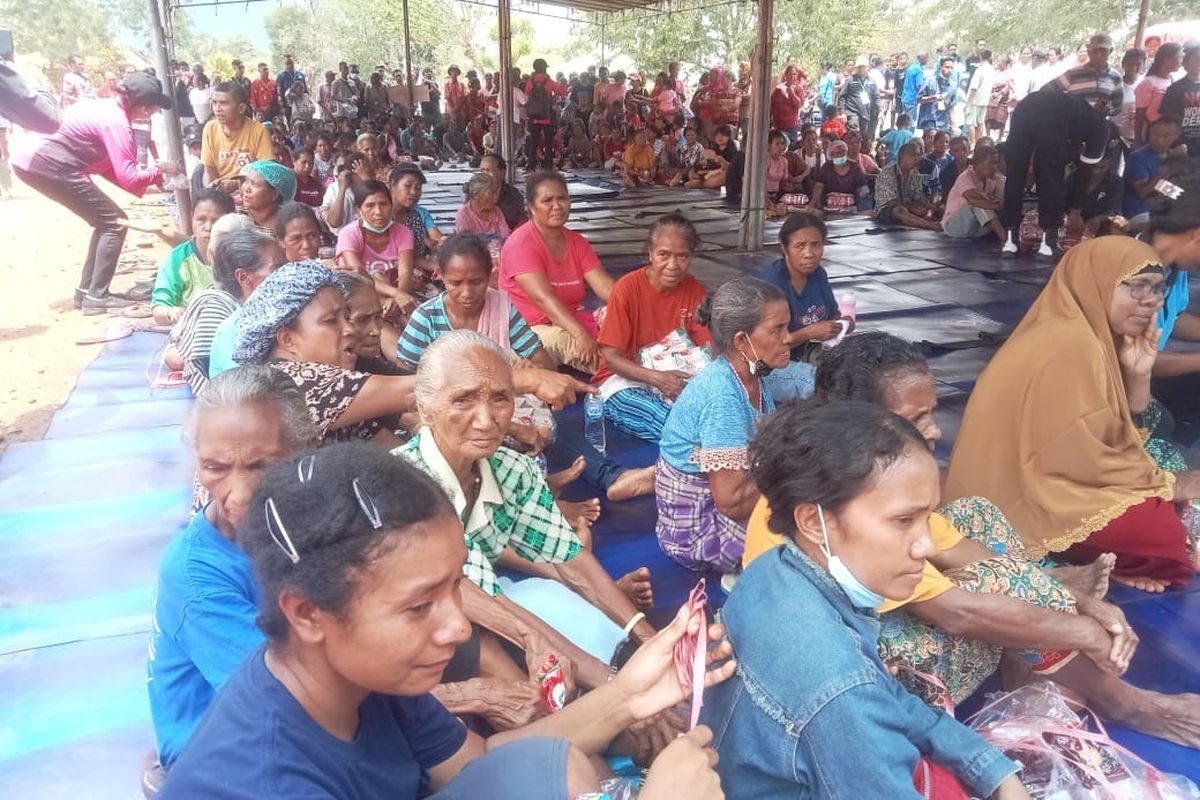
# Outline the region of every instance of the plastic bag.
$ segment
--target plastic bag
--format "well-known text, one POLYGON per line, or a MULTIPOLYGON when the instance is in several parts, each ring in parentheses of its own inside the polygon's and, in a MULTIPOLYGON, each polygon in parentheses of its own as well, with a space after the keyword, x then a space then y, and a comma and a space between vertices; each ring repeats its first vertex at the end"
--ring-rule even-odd
POLYGON ((1099 719, 1088 709, 1065 697, 1053 683, 1038 681, 1006 694, 989 696, 990 703, 968 720, 968 724, 998 749, 1022 765, 1021 780, 1034 800, 1200 800, 1200 791, 1187 777, 1162 773, 1110 739, 1099 719))
MULTIPOLYGON (((658 342, 641 348, 638 352, 637 359, 640 366, 659 371, 681 371, 693 377, 713 360, 708 348, 694 344, 684 328, 680 327, 673 330, 658 342)), ((664 397, 664 401, 670 406, 673 402, 664 397)), ((663 397, 655 388, 654 393, 663 397)))
POLYGON ((613 778, 601 782, 601 792, 578 795, 575 800, 636 800, 638 793, 637 787, 632 783, 621 778, 613 778))

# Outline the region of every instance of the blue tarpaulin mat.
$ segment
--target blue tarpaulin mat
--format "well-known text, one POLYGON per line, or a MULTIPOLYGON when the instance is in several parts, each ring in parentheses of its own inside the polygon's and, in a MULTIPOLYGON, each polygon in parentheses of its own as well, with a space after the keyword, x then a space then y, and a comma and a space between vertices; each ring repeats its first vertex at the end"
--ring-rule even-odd
MULTIPOLYGON (((0 798, 135 798, 141 766, 154 749, 144 684, 150 608, 158 558, 166 544, 186 524, 193 469, 180 429, 191 402, 187 388, 152 393, 147 382, 164 337, 142 332, 110 344, 81 375, 77 387, 53 421, 44 440, 12 445, 0 460, 0 688, 0 798)), ((946 435, 936 455, 947 458, 971 387, 999 340, 970 341, 980 331, 1002 338, 1049 274, 1045 264, 1021 263, 1022 270, 986 269, 982 255, 931 234, 869 232, 875 225, 861 218, 833 222, 827 255, 839 287, 858 291, 864 326, 928 341, 937 354, 930 358, 942 390, 938 419, 946 435)), ((734 215, 719 236, 712 194, 626 193, 614 200, 600 187, 572 184, 577 213, 589 220, 587 234, 617 273, 642 264, 642 237, 629 234, 650 221, 632 216, 645 209, 660 213, 698 203, 714 243, 693 261, 694 274, 711 289, 737 274, 750 274, 777 258, 777 248, 750 255, 721 250, 737 227, 734 215)), ((1200 581, 1187 590, 1151 596, 1117 587, 1112 594, 1142 638, 1128 678, 1141 686, 1169 692, 1200 692, 1200 581)), ((596 555, 614 576, 645 565, 653 572, 657 616, 671 614, 699 577, 665 557, 654 538, 655 502, 649 497, 605 506, 593 533, 596 555)), ((1118 728, 1116 738, 1156 766, 1200 779, 1200 757, 1193 751, 1118 728)), ((609 429, 609 456, 631 467, 653 463, 657 448, 609 429)), ((583 425, 580 408, 563 413, 560 425, 583 425)), ((451 186, 439 194, 449 209, 457 200, 451 186)), ((588 496, 595 493, 577 485, 567 495, 588 496)), ((709 594, 721 600, 712 574, 709 594)))

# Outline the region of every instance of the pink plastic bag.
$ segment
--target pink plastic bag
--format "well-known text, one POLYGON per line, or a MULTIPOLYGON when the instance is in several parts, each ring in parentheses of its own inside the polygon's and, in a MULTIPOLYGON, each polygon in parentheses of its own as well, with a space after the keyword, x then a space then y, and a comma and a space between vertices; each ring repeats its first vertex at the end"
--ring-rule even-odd
POLYGON ((707 621, 706 610, 707 600, 705 580, 702 578, 691 592, 684 608, 688 609, 688 628, 686 634, 675 644, 674 657, 679 679, 682 685, 690 689, 692 693, 692 705, 689 730, 696 727, 702 705, 707 653, 707 621))
POLYGON ((994 696, 990 703, 968 720, 968 724, 998 749, 1022 765, 1021 781, 1035 800, 1200 800, 1200 790, 1186 777, 1163 773, 1111 740, 1098 717, 1088 709, 1064 696, 1053 682, 1037 681, 1012 692, 994 696))

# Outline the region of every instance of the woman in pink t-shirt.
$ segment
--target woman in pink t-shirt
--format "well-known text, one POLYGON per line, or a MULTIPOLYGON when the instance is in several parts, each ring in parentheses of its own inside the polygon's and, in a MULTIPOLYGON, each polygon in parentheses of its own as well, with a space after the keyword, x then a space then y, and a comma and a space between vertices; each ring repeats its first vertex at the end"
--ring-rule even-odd
POLYGON ((1138 144, 1142 145, 1148 143, 1149 125, 1157 120, 1161 115, 1160 109, 1162 97, 1173 81, 1173 73, 1180 68, 1182 60, 1182 47, 1177 43, 1166 43, 1159 48, 1146 75, 1135 89, 1135 116, 1134 129, 1138 144))
POLYGON ((517 228, 505 243, 501 255, 500 289, 508 292, 514 304, 541 340, 547 352, 560 363, 591 373, 598 365, 599 347, 595 339, 598 329, 595 313, 581 305, 589 287, 602 302, 607 302, 614 283, 585 237, 565 227, 570 211, 570 198, 565 181, 556 173, 537 173, 529 179, 527 193, 531 217, 529 222, 517 228))
POLYGON ((391 192, 386 185, 373 179, 362 182, 362 192, 355 192, 355 199, 360 218, 339 230, 336 251, 336 263, 338 268, 368 275, 373 279, 388 317, 392 317, 392 309, 406 319, 419 302, 410 292, 413 269, 413 236, 404 224, 396 225, 393 216, 391 192))

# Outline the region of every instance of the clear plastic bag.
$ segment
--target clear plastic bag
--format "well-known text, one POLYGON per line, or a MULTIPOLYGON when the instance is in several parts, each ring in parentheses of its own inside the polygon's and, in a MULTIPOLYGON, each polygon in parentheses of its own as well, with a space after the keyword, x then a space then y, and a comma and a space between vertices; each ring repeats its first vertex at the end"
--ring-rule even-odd
POLYGON ((613 778, 601 782, 601 793, 590 793, 577 796, 575 800, 636 800, 638 795, 638 789, 633 783, 621 778, 613 778))
POLYGON ((998 749, 1022 765, 1021 780, 1034 800, 1200 800, 1200 790, 1186 777, 1161 772, 1111 740, 1099 719, 1088 709, 1065 697, 1052 682, 1038 681, 1006 694, 990 695, 988 704, 968 720, 968 724, 998 749))

